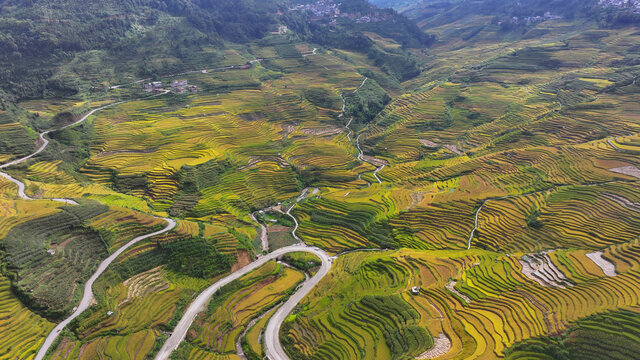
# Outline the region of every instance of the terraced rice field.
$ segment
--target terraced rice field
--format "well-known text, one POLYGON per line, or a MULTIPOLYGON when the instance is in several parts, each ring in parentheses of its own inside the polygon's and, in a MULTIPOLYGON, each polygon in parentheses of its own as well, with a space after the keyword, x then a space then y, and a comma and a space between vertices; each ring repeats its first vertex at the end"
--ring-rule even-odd
POLYGON ((158 334, 150 330, 143 330, 143 331, 124 336, 112 335, 114 336, 101 337, 93 341, 88 342, 81 346, 79 342, 70 341, 66 339, 62 341, 58 349, 51 354, 51 359, 89 359, 102 358, 135 359, 145 359, 147 354, 151 349, 158 334))
POLYGON ((34 147, 33 144, 36 138, 35 134, 18 122, 13 122, 5 123, 0 120, 0 135, 2 140, 0 142, 0 161, 4 162, 27 155, 32 152, 34 147))
POLYGON ((554 270, 543 270, 537 277, 545 281, 539 281, 528 274, 524 265, 528 257, 523 254, 502 255, 483 251, 448 251, 426 252, 403 250, 384 254, 356 253, 339 258, 334 276, 318 285, 297 316, 291 319, 285 334, 290 340, 290 350, 318 358, 376 358, 393 350, 415 355, 427 350, 428 346, 412 349, 410 342, 400 346, 382 335, 385 331, 375 330, 375 321, 367 321, 371 328, 353 325, 363 323, 354 319, 362 317, 372 320, 380 316, 394 322, 403 321, 392 310, 381 312, 379 305, 373 313, 365 307, 371 296, 391 296, 417 315, 405 324, 425 327, 433 337, 444 334, 451 340, 451 348, 445 358, 479 357, 488 358, 502 357, 506 348, 521 340, 546 334, 558 334, 581 318, 596 313, 626 306, 637 306, 639 300, 634 288, 638 286, 635 272, 638 262, 624 272, 616 265, 617 277, 606 276, 596 263, 589 260, 584 251, 566 251, 549 253, 546 258, 554 270), (563 286, 549 280, 552 275, 549 271, 562 278, 563 286), (331 288, 336 296, 328 299, 321 294, 331 288), (420 286, 419 295, 410 291, 413 286, 420 286), (456 279, 452 288, 448 279, 456 279))
POLYGON ((0 320, 0 330, 0 341, 3 345, 3 350, 0 354, 0 359, 30 358, 34 356, 47 333, 53 328, 54 324, 35 314, 23 305, 13 294, 10 288, 10 280, 4 276, 0 276, 0 320))
POLYGON ((208 285, 208 280, 191 278, 170 272, 163 267, 159 267, 142 272, 120 283, 114 283, 111 279, 118 275, 112 272, 105 274, 106 279, 97 287, 102 291, 97 294, 98 303, 72 325, 74 338, 68 337, 63 338, 53 353, 52 358, 63 359, 85 358, 90 359, 102 356, 107 356, 128 359, 144 359, 148 357, 155 344, 162 338, 160 334, 170 328, 193 295, 208 285))
POLYGON ((201 355, 207 358, 224 358, 224 356, 234 357, 240 344, 240 338, 251 320, 257 318, 278 304, 290 294, 305 277, 302 272, 272 261, 221 289, 211 300, 206 311, 200 314, 187 334, 187 341, 181 345, 177 352, 178 356, 184 356, 190 359, 198 359, 201 355))
MULTIPOLYGON (((446 359, 545 358, 538 346, 573 351, 587 359, 586 350, 622 359, 637 347, 640 272, 640 179, 637 70, 613 66, 625 50, 619 43, 637 43, 639 36, 628 30, 601 30, 608 35, 597 42, 543 22, 544 39, 524 39, 514 44, 477 44, 478 56, 462 44, 437 44, 427 58, 415 52, 425 71, 415 79, 389 88, 387 74, 363 54, 330 50, 302 58, 298 53, 315 47, 311 44, 248 45, 246 51, 226 50, 227 64, 243 63, 248 53, 268 59, 245 70, 188 74, 188 80, 203 89, 198 94, 161 96, 130 101, 98 113, 78 132, 87 136, 73 146, 63 142, 67 132, 52 140, 60 149, 83 148, 82 159, 47 153, 10 172, 25 181, 28 194, 34 198, 73 197, 82 205, 66 208, 47 200, 17 201, 14 185, 0 178, 0 236, 3 253, 0 291, 0 343, 12 345, 0 358, 31 358, 52 324, 36 313, 55 319, 71 311, 82 283, 102 259, 132 238, 163 225, 153 214, 178 218, 176 229, 130 247, 95 284, 96 305, 71 324, 51 354, 50 359, 146 359, 154 356, 192 298, 221 275, 192 277, 171 266, 169 252, 183 250, 195 261, 193 249, 180 249, 181 244, 205 244, 217 255, 237 260, 235 270, 261 253, 260 229, 250 215, 268 208, 259 218, 266 225, 271 250, 300 239, 337 256, 331 271, 282 324, 281 341, 292 359, 446 359), (345 116, 355 93, 366 85, 379 88, 393 99, 371 121, 345 116), (618 352, 606 341, 622 341, 626 347, 618 352), (9 276, 19 294, 26 307, 11 293, 9 276)), ((290 295, 306 274, 273 261, 220 291, 197 319, 175 356, 182 359, 237 359, 240 347, 250 359, 264 356, 261 339, 271 309, 290 295)), ((16 143, 0 143, 0 162, 30 151, 35 137, 16 122, 0 124, 0 135, 9 134, 16 143)), ((77 103, 29 103, 29 109, 50 116, 77 103)), ((367 36, 386 50, 399 47, 391 40, 368 32, 367 36)), ((316 264, 305 257, 286 259, 312 272, 316 264)), ((450 29, 433 30, 446 37, 450 29)))

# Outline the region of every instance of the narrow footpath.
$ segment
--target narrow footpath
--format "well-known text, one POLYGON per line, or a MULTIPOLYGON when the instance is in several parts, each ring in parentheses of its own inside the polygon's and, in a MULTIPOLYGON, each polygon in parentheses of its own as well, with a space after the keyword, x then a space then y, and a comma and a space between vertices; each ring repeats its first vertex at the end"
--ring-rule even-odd
MULTIPOLYGON (((354 142, 352 137, 353 131, 350 126, 354 118, 351 116, 348 122, 345 127, 348 131, 347 136, 350 142, 354 143, 354 144, 358 152, 357 159, 362 162, 366 162, 376 167, 376 170, 374 170, 373 175, 378 183, 382 185, 382 180, 378 177, 378 173, 386 167, 385 161, 369 156, 365 156, 360 144, 360 138, 363 134, 359 134, 356 138, 354 142)), ((338 117, 343 117, 345 113, 346 107, 346 101, 343 95, 341 93, 340 95, 343 103, 342 108, 342 112, 338 117)), ((353 92, 354 94, 358 92, 366 83, 369 79, 365 77, 360 85, 353 92)), ((372 184, 368 184, 369 186, 372 184)))

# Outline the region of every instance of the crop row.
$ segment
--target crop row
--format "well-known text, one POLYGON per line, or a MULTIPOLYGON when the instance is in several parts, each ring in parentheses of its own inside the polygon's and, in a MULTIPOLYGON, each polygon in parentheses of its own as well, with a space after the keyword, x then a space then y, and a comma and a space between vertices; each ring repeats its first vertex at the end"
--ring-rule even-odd
POLYGON ((571 359, 580 359, 584 358, 597 359, 610 359, 621 360, 634 358, 640 349, 640 330, 639 326, 640 314, 634 309, 617 311, 591 316, 580 320, 577 325, 570 327, 567 332, 560 337, 552 338, 533 338, 517 344, 507 350, 507 359, 544 359, 561 357, 571 359))
MULTIPOLYGON (((640 300, 635 290, 638 286, 636 245, 619 248, 614 254, 604 255, 615 262, 617 276, 607 276, 581 251, 565 251, 549 253, 548 261, 563 273, 569 286, 563 288, 544 286, 524 275, 519 255, 506 256, 484 251, 438 251, 432 252, 404 250, 383 254, 349 254, 338 259, 333 277, 322 281, 307 299, 305 306, 296 316, 286 333, 290 338, 289 348, 315 358, 354 359, 390 358, 389 353, 393 346, 371 336, 384 334, 384 331, 366 331, 367 327, 382 314, 380 305, 376 306, 378 313, 362 315, 362 302, 370 293, 379 296, 402 296, 419 315, 412 324, 426 327, 432 335, 443 333, 452 341, 448 358, 478 357, 483 358, 503 357, 505 348, 523 339, 559 333, 582 318, 599 312, 637 306, 640 300), (633 268, 621 266, 622 258, 633 261, 633 268), (334 296, 328 299, 322 295, 325 289, 333 289, 334 296), (420 294, 412 295, 409 291, 414 286, 420 286, 420 294), (446 289, 450 279, 457 279, 452 290, 446 289)), ((397 317, 387 314, 389 322, 397 317)))
POLYGON ((18 122, 10 122, 8 123, 0 123, 0 163, 3 163, 14 158, 26 155, 33 152, 35 137, 26 130, 28 129, 18 122))
POLYGON ((76 291, 80 290, 76 284, 87 277, 107 254, 104 242, 96 230, 82 227, 86 221, 109 210, 107 206, 90 204, 63 208, 63 211, 22 223, 11 229, 2 241, 2 245, 7 254, 6 260, 9 267, 14 274, 14 283, 16 290, 24 296, 30 306, 52 317, 58 317, 71 309, 76 291))
POLYGON ((24 359, 32 358, 35 354, 48 332, 53 328, 53 324, 26 308, 12 293, 10 280, 4 276, 0 275, 0 342, 3 350, 0 355, 0 359, 6 360, 19 358, 24 359))
POLYGON ((220 290, 212 299, 209 304, 206 312, 202 313, 192 327, 192 332, 187 339, 191 344, 215 354, 234 354, 236 349, 236 341, 251 319, 255 318, 290 294, 297 284, 304 279, 302 273, 275 263, 271 262, 220 290))
POLYGON ((472 240, 474 245, 496 250, 517 251, 532 251, 538 249, 561 247, 577 247, 587 249, 600 249, 609 245, 627 242, 637 238, 637 229, 640 224, 640 211, 628 205, 637 201, 637 185, 620 183, 598 186, 584 186, 568 187, 527 196, 521 196, 500 200, 492 200, 485 204, 479 215, 479 225, 476 239, 472 240))
POLYGON ((143 330, 132 334, 122 335, 117 334, 96 338, 85 343, 67 338, 63 340, 51 356, 52 360, 74 359, 88 360, 104 358, 131 360, 141 360, 146 359, 148 354, 156 342, 156 338, 159 334, 152 330, 143 330))

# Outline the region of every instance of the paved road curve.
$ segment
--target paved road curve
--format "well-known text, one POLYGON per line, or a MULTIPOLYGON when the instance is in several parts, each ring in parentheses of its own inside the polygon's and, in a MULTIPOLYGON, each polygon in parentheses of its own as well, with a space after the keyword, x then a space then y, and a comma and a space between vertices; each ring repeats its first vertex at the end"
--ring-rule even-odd
MULTIPOLYGON (((56 129, 43 132, 39 134, 39 141, 41 144, 36 151, 31 154, 4 164, 0 165, 0 169, 4 169, 14 165, 16 165, 30 159, 43 151, 48 145, 49 141, 45 136, 54 131, 64 129, 81 123, 96 112, 123 102, 117 102, 93 110, 89 112, 76 121, 68 125, 56 129)), ((18 194, 21 199, 28 200, 34 200, 34 199, 25 194, 25 184, 22 182, 3 172, 0 172, 0 176, 12 182, 18 186, 18 194)), ((56 201, 74 205, 77 205, 77 202, 67 199, 49 199, 56 201)))
POLYGON ((92 286, 97 279, 117 257, 130 247, 140 241, 148 238, 154 236, 170 231, 176 226, 176 222, 173 219, 163 218, 168 224, 164 229, 148 234, 137 237, 132 240, 120 248, 101 263, 96 271, 85 284, 84 289, 83 296, 79 305, 72 315, 65 319, 54 328, 48 336, 34 359, 37 360, 42 360, 55 340, 64 328, 74 319, 87 309, 88 309, 93 298, 92 286))
POLYGON ((321 250, 312 251, 323 261, 321 267, 311 280, 308 281, 276 311, 269 321, 265 330, 264 337, 266 353, 267 357, 272 360, 288 360, 289 358, 282 347, 279 337, 281 326, 288 315, 292 312, 295 307, 319 282, 329 271, 331 267, 332 260, 327 253, 321 250))
MULTIPOLYGON (((203 311, 211 298, 219 289, 233 281, 238 279, 249 272, 282 255, 293 252, 308 252, 316 255, 322 260, 322 265, 320 269, 313 278, 306 282, 278 311, 270 321, 268 325, 279 330, 282 322, 274 323, 276 317, 283 320, 293 308, 328 272, 331 266, 331 259, 328 254, 321 249, 301 244, 286 247, 278 249, 264 256, 213 284, 202 292, 189 306, 185 312, 169 338, 154 359, 159 360, 164 360, 169 359, 170 355, 179 345, 184 339, 188 330, 194 321, 197 314, 203 311)), ((268 326, 266 336, 267 342, 266 341, 267 354, 284 354, 277 335, 268 338, 269 332, 268 326)), ((278 360, 289 359, 285 354, 283 357, 269 357, 273 360, 278 360)))
POLYGON ((49 144, 49 140, 45 136, 54 131, 65 129, 74 126, 83 122, 89 117, 95 113, 106 108, 114 106, 124 102, 115 102, 117 103, 112 103, 99 108, 94 109, 89 112, 83 116, 78 120, 72 123, 56 129, 46 131, 39 134, 39 141, 41 144, 39 148, 33 153, 29 155, 12 161, 4 164, 0 166, 0 170, 23 162, 37 155, 43 151, 49 144))

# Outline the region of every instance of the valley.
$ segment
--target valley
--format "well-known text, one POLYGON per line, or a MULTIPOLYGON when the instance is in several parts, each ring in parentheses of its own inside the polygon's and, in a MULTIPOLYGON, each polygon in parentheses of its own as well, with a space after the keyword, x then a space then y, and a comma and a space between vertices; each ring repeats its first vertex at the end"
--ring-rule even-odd
POLYGON ((640 343, 640 256, 640 101, 640 33, 634 8, 611 2, 514 2, 506 0, 452 1, 376 1, 397 10, 375 8, 365 1, 240 1, 131 2, 120 0, 79 9, 75 3, 0 1, 0 49, 13 49, 0 58, 4 68, 0 97, 0 359, 205 359, 209 360, 398 359, 633 359, 640 343), (61 22, 37 23, 45 14, 64 21, 85 38, 61 31, 61 22), (98 25, 111 46, 98 45, 102 39, 84 28, 98 25), (50 53, 51 64, 41 62, 50 53))

